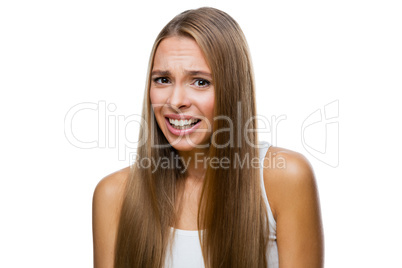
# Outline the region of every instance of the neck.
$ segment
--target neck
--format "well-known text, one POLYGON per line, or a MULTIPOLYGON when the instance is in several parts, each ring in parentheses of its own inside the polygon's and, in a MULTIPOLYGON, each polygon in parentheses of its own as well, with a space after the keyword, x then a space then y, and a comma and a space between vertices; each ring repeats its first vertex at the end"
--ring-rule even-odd
POLYGON ((198 149, 196 148, 190 151, 179 151, 179 155, 182 159, 184 163, 187 174, 188 174, 187 179, 201 181, 203 181, 207 167, 207 163, 206 162, 208 154, 208 148, 206 149, 198 149))

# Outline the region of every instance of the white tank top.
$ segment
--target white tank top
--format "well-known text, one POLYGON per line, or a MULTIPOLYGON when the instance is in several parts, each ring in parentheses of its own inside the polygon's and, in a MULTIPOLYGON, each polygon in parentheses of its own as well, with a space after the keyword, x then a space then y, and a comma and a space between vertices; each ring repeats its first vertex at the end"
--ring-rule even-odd
MULTIPOLYGON (((202 257, 202 253, 197 230, 186 230, 176 229, 175 236, 172 247, 171 255, 170 257, 169 250, 165 260, 165 268, 204 268, 204 262, 202 257)), ((268 262, 268 268, 278 268, 278 252, 276 240, 276 223, 269 205, 266 193, 263 178, 263 168, 261 164, 260 172, 261 186, 264 200, 268 209, 269 231, 269 238, 267 254, 268 262)), ((259 153, 260 161, 264 158, 270 146, 271 145, 267 142, 260 143, 259 153)))

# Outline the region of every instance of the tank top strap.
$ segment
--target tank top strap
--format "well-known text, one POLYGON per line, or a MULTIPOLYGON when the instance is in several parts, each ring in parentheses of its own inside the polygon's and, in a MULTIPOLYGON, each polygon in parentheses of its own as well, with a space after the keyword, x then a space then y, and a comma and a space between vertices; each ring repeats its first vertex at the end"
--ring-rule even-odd
POLYGON ((267 153, 269 148, 272 145, 268 142, 264 141, 259 143, 259 149, 260 169, 260 177, 261 189, 263 197, 264 200, 267 207, 268 216, 269 222, 269 236, 271 240, 276 240, 276 222, 273 216, 273 214, 269 204, 267 194, 265 189, 264 176, 263 178, 264 161, 263 161, 267 153))

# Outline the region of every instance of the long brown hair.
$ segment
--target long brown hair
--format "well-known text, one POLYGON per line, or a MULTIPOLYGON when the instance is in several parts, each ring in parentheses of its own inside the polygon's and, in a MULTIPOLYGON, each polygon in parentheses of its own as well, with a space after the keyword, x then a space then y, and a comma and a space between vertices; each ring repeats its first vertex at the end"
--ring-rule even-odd
MULTIPOLYGON (((205 7, 193 10, 188 10, 176 16, 164 27, 157 37, 151 52, 142 114, 145 122, 140 131, 140 144, 137 151, 138 161, 144 158, 153 159, 173 159, 178 153, 167 141, 155 120, 149 97, 151 74, 155 52, 160 42, 167 37, 182 36, 193 38, 202 50, 212 73, 215 92, 214 115, 233 119, 230 123, 226 120, 213 120, 213 131, 231 128, 230 132, 213 133, 207 156, 229 159, 230 168, 213 168, 208 165, 202 188, 198 214, 198 223, 199 235, 204 261, 206 267, 267 267, 266 255, 268 238, 267 209, 262 197, 259 169, 250 166, 247 161, 258 157, 258 148, 252 145, 258 144, 257 132, 244 132, 242 125, 248 121, 248 128, 257 129, 253 70, 247 43, 242 31, 234 19, 224 12, 214 8, 205 7), (157 148, 155 144, 167 146, 157 148)), ((170 229, 176 223, 175 204, 178 197, 178 189, 185 179, 186 172, 181 173, 183 167, 167 168, 142 166, 137 163, 132 166, 128 180, 118 228, 115 250, 115 267, 162 267, 174 236, 170 229)))

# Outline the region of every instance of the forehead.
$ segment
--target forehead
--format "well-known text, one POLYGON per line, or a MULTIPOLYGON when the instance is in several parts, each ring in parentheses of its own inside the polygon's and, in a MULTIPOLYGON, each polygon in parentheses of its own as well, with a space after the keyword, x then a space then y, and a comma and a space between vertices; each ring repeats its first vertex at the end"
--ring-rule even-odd
POLYGON ((186 37, 179 37, 175 36, 173 37, 169 37, 161 41, 157 49, 155 54, 153 68, 156 69, 165 69, 188 68, 206 71, 210 71, 208 65, 201 49, 198 45, 194 39, 186 37))

